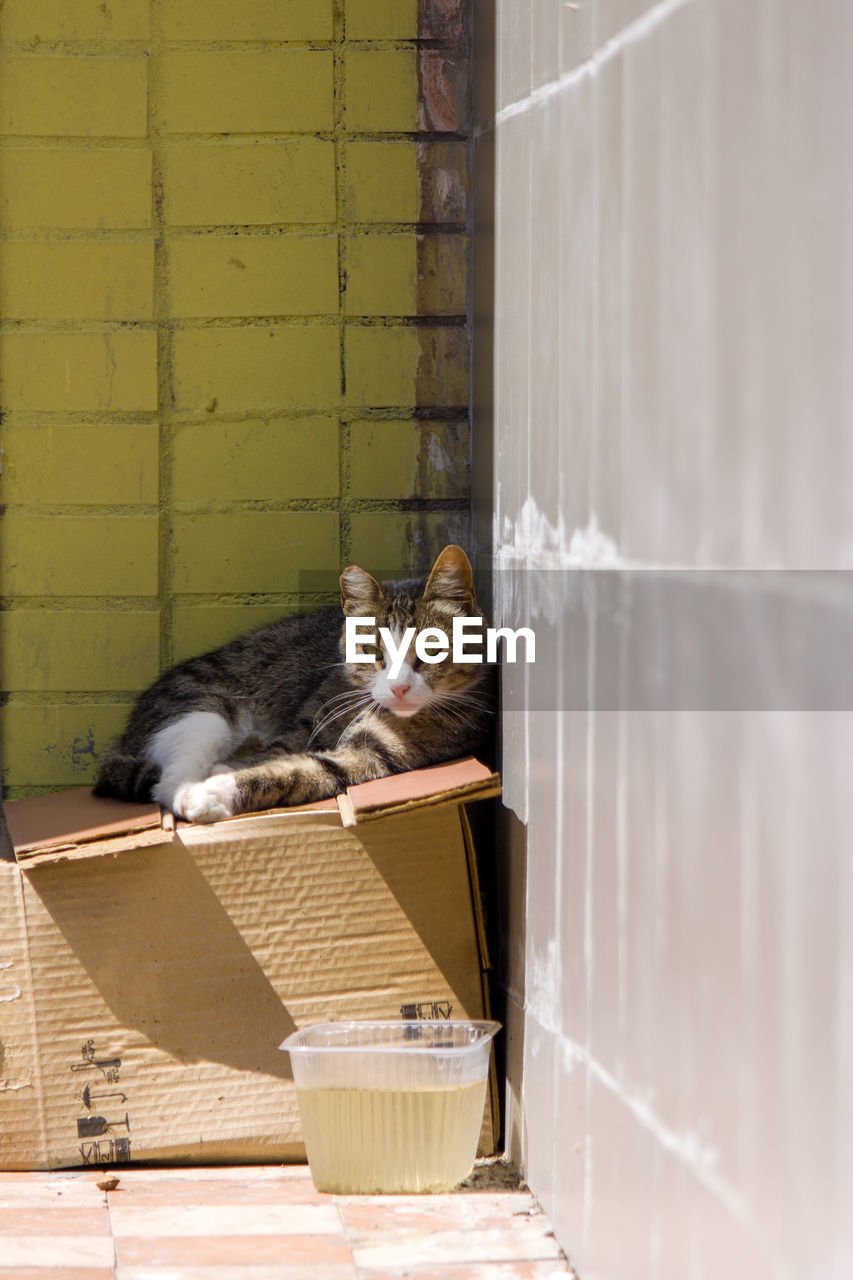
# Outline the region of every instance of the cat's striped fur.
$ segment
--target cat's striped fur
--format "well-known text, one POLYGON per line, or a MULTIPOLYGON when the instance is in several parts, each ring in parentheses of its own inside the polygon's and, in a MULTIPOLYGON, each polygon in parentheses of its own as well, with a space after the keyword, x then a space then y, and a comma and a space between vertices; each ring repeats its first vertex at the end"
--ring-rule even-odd
POLYGON ((331 797, 359 782, 469 754, 482 753, 490 741, 494 709, 491 673, 485 665, 419 662, 411 650, 398 675, 391 677, 387 654, 378 649, 369 665, 344 662, 344 616, 372 617, 399 637, 407 627, 437 628, 450 636, 454 616, 479 617, 469 563, 462 549, 450 545, 439 556, 427 580, 380 583, 359 567, 350 565, 341 576, 342 608, 287 618, 168 671, 138 698, 122 739, 105 753, 95 788, 97 794, 156 801, 190 821, 211 822, 230 815, 331 797))

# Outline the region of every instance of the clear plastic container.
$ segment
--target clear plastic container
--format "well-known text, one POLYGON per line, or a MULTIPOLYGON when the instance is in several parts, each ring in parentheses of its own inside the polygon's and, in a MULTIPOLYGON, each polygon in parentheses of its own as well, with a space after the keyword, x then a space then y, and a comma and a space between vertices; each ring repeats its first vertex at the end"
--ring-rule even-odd
POLYGON ((279 1046, 290 1054, 308 1160, 314 1184, 320 1191, 340 1193, 440 1192, 450 1190, 468 1175, 473 1165, 483 1118, 491 1041, 501 1024, 482 1021, 422 1021, 326 1022, 295 1032, 279 1046))

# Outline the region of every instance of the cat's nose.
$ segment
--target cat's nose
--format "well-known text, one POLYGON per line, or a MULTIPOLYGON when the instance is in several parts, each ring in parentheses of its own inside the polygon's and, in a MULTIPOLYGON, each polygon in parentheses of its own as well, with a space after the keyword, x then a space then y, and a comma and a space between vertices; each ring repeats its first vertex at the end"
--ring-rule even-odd
POLYGON ((408 683, 404 684, 400 684, 392 686, 393 695, 401 702, 410 689, 410 685, 408 683))

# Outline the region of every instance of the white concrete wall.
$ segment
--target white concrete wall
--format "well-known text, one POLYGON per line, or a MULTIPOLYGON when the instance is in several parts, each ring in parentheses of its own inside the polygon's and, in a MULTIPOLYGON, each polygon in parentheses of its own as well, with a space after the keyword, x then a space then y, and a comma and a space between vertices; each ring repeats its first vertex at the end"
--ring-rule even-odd
POLYGON ((853 5, 838 0, 486 0, 476 5, 475 485, 483 565, 493 562, 495 621, 536 627, 539 653, 535 667, 505 669, 503 763, 508 815, 500 876, 499 965, 508 1006, 509 1138, 582 1280, 848 1280, 853 1273, 853 718, 850 579, 853 547, 853 5))

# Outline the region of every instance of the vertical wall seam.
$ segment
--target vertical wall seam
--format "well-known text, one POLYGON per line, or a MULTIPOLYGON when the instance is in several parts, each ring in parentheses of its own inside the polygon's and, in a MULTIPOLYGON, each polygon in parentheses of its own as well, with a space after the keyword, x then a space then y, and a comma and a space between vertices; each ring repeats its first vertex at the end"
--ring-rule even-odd
POLYGON ((347 317, 346 303, 348 272, 346 105, 346 80, 344 50, 346 38, 346 18, 344 0, 335 0, 333 16, 334 27, 333 48, 334 84, 334 129, 336 176, 336 231, 338 260, 339 380, 340 409, 338 417, 339 471, 339 567, 343 568, 351 559, 352 526, 350 500, 350 457, 351 441, 350 422, 347 404, 346 365, 347 317))
POLYGON ((173 552, 172 533, 173 483, 172 479, 173 433, 173 334, 170 311, 169 272, 169 235, 165 204, 164 148, 161 117, 162 103, 161 96, 164 38, 162 33, 161 0, 151 0, 151 24, 149 66, 149 135, 152 154, 152 208, 154 247, 154 312, 157 335, 157 381, 160 440, 159 476, 160 482, 158 597, 160 608, 160 667, 165 670, 173 662, 173 552))

